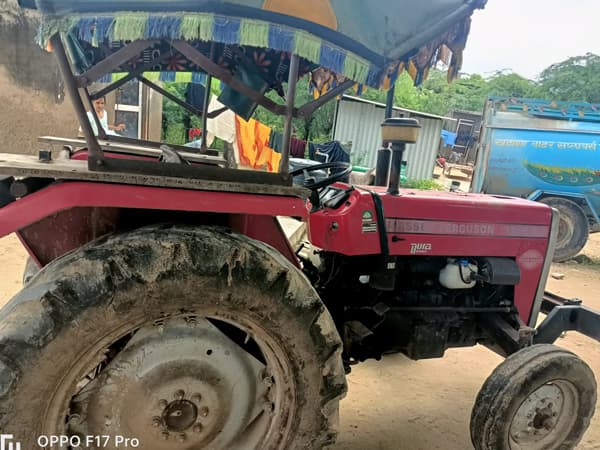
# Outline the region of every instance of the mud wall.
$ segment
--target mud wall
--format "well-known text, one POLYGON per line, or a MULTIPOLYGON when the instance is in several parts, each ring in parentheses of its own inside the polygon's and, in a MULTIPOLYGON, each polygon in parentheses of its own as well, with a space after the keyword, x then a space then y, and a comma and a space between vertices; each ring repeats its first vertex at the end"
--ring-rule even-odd
POLYGON ((40 49, 34 42, 38 24, 37 16, 29 12, 25 13, 16 6, 16 0, 0 0, 0 152, 21 153, 36 153, 39 148, 37 136, 48 135, 71 137, 76 136, 78 127, 70 102, 65 99, 57 66, 52 55, 40 49))

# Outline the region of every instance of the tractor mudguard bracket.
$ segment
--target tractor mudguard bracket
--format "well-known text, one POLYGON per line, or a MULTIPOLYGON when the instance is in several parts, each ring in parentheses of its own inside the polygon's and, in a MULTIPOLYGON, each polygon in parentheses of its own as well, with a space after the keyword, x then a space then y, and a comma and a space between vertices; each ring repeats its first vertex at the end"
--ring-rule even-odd
POLYGON ((534 344, 547 343, 554 343, 563 332, 570 331, 576 331, 595 340, 600 341, 600 312, 595 311, 584 306, 581 300, 569 300, 550 293, 545 293, 542 305, 542 312, 548 314, 544 321, 537 328, 534 340, 534 344))

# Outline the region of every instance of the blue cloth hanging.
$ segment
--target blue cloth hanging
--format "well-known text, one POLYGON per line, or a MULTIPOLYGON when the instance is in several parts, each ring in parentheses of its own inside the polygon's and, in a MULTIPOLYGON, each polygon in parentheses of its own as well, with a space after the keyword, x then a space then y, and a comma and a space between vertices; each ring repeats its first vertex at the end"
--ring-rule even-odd
POLYGON ((443 140, 445 146, 450 146, 454 147, 457 137, 457 133, 454 133, 446 130, 442 130, 441 133, 441 137, 443 140))

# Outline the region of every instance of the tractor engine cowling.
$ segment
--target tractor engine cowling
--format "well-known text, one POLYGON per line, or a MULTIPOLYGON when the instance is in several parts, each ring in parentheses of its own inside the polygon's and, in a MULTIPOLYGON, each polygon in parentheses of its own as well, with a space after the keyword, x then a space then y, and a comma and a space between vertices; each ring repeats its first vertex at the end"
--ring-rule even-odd
POLYGON ((356 188, 338 184, 322 191, 320 207, 309 216, 310 241, 322 261, 315 266, 313 257, 305 261, 305 270, 332 311, 349 349, 355 349, 352 357, 360 360, 400 351, 416 359, 441 356, 447 347, 492 343, 500 353, 512 353, 511 342, 531 338, 527 325, 532 326, 537 318, 552 255, 553 209, 521 199, 473 194, 407 190, 391 196, 381 188, 373 187, 356 188), (497 334, 516 332, 514 339, 507 336, 505 348, 497 348, 503 341, 497 334))

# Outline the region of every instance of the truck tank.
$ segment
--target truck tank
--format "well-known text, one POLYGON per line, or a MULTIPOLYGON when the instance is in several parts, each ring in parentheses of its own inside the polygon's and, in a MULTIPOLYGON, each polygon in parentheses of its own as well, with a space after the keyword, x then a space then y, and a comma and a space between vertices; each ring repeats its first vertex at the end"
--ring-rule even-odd
POLYGON ((471 191, 525 198, 545 203, 559 210, 562 215, 555 259, 561 261, 576 255, 586 243, 589 231, 597 230, 600 218, 600 106, 587 103, 552 102, 544 100, 492 98, 486 102, 475 171, 471 191))

